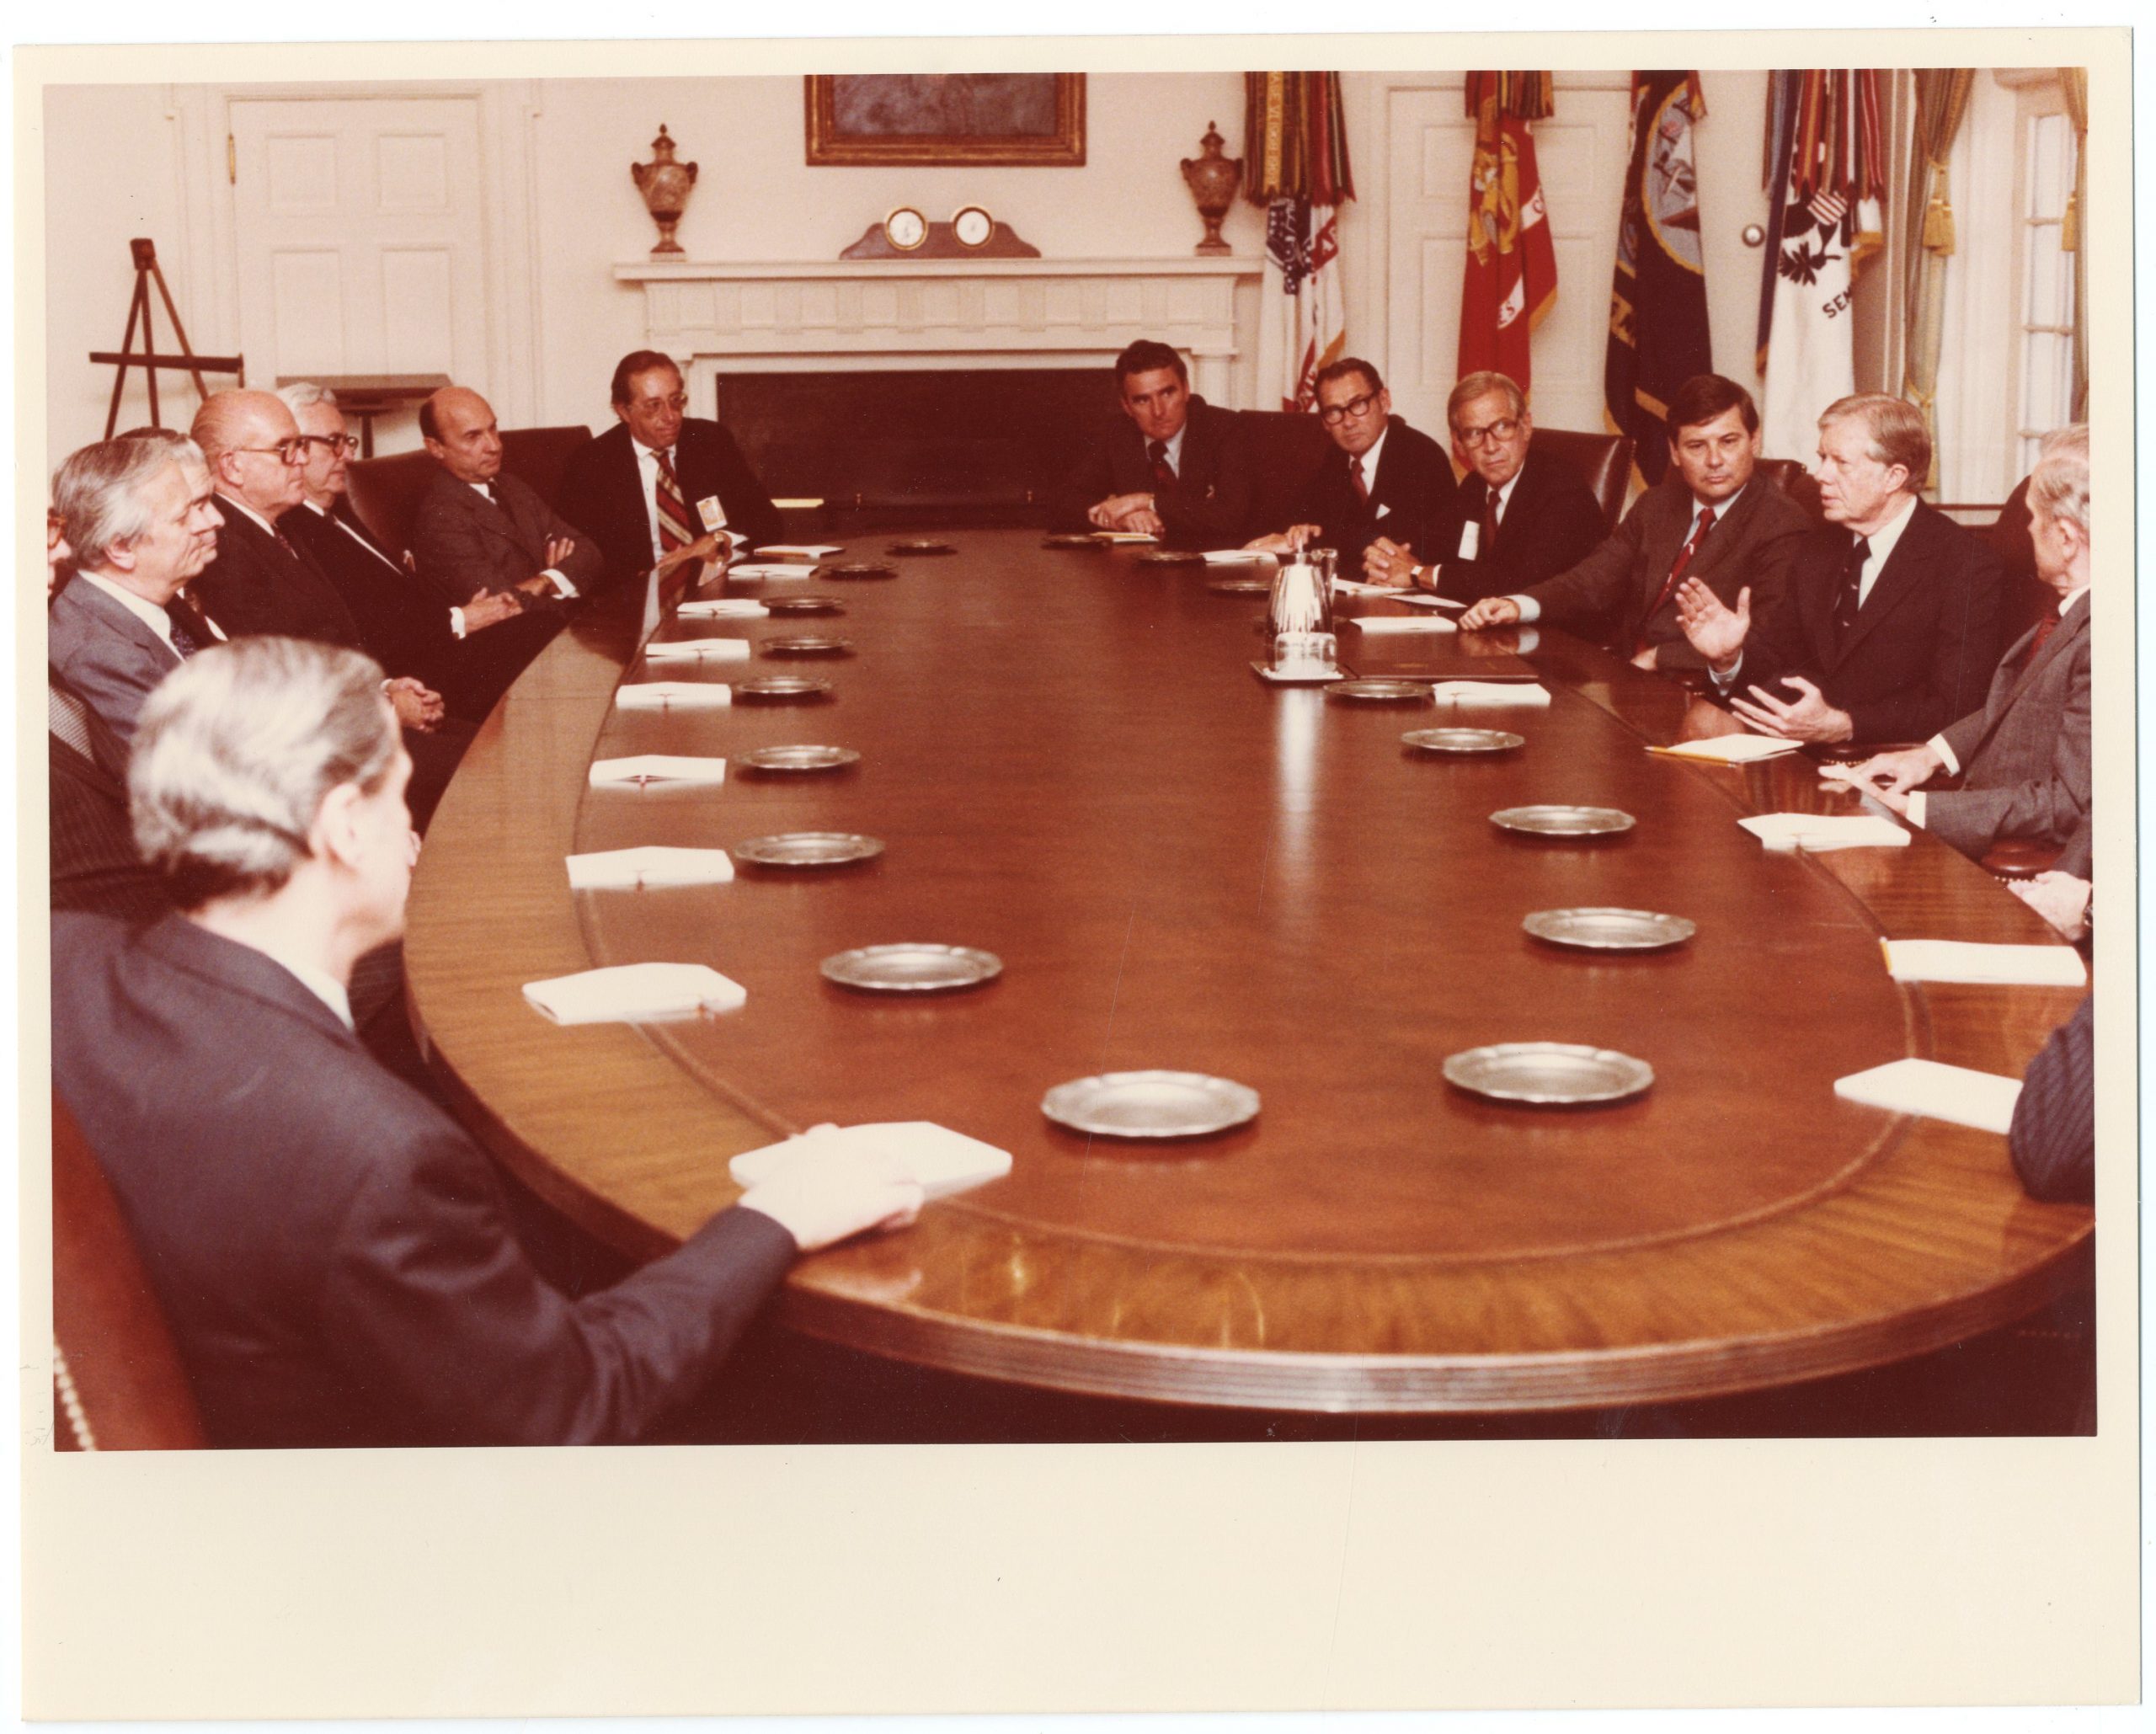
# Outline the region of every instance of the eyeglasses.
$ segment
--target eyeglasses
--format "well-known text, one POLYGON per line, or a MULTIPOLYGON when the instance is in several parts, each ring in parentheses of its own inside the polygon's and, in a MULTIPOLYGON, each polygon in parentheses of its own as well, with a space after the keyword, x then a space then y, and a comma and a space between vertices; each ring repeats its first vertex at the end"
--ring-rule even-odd
POLYGON ((346 435, 339 436, 321 435, 301 436, 302 446, 323 447, 332 455, 340 452, 349 458, 358 454, 360 442, 356 436, 346 435))
POLYGON ((1368 393, 1351 398, 1341 403, 1321 408, 1319 413, 1321 422, 1329 426, 1337 425, 1349 417, 1360 418, 1367 413, 1375 401, 1376 393, 1368 393))
POLYGON ((1509 440, 1518 429, 1521 422, 1515 419, 1502 419, 1480 428, 1460 429, 1456 430, 1456 436, 1463 445, 1472 447, 1492 442, 1502 443, 1509 440))
POLYGON ((307 440, 303 436, 295 436, 280 441, 271 447, 246 447, 227 448, 232 451, 253 453, 272 456, 288 465, 302 457, 307 440))
POLYGON ((632 401, 628 407, 647 412, 662 408, 670 408, 678 412, 686 411, 690 401, 685 392, 665 397, 649 397, 632 401))

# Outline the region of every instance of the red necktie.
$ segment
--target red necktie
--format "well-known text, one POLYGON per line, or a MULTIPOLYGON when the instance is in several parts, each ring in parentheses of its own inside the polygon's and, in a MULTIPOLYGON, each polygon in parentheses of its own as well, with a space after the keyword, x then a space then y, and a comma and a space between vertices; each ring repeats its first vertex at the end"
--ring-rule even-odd
POLYGON ((2032 638, 2020 659, 2015 670, 2016 675, 2025 673, 2031 666, 2061 622, 2061 603, 2055 600, 2050 609, 2037 622, 2032 638))
POLYGON ((1656 597, 1641 620, 1635 654, 1646 649, 1647 624, 1657 615, 1674 592, 1701 542, 1716 520, 1716 512, 1710 507, 1702 510, 1688 540, 1679 550, 1670 571, 1656 597))
POLYGON ((1177 479, 1176 472, 1167 462, 1166 443, 1155 440, 1147 446, 1153 480, 1156 489, 1172 488, 1177 479))
POLYGON ((1358 455, 1351 458, 1351 479, 1359 502, 1366 506, 1369 503, 1370 494, 1364 472, 1362 457, 1358 455))

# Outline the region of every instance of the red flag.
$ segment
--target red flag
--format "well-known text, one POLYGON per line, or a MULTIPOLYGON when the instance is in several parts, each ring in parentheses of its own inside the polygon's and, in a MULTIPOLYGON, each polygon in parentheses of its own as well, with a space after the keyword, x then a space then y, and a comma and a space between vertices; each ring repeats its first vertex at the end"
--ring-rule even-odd
POLYGON ((1530 384, 1529 333, 1556 297, 1556 266, 1528 122, 1502 109, 1495 75, 1471 74, 1481 83, 1476 108, 1477 145, 1470 175, 1468 248, 1463 289, 1458 373, 1489 369, 1504 372, 1525 392, 1530 384))

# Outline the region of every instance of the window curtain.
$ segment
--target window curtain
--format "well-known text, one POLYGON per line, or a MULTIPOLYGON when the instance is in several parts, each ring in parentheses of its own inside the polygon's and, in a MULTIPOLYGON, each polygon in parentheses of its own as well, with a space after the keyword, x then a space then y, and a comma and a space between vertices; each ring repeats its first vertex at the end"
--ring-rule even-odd
POLYGON ((2086 250, 2081 243, 2084 231, 2087 195, 2085 168, 2088 119, 2088 80, 2085 68, 2060 68, 2066 108, 2077 139, 2074 184, 2063 224, 2061 247, 2073 253, 2073 413, 2076 422, 2087 420, 2088 376, 2086 334, 2086 250))
POLYGON ((1939 483, 1939 443, 1935 405, 1943 333, 1947 259, 1955 249, 1954 221, 1950 196, 1948 158, 1964 119, 1977 74, 1972 68, 1916 70, 1914 139, 1906 211, 1908 227, 1905 286, 1905 327, 1908 335, 1902 395, 1921 410, 1932 440, 1933 458, 1926 490, 1935 491, 1939 483))

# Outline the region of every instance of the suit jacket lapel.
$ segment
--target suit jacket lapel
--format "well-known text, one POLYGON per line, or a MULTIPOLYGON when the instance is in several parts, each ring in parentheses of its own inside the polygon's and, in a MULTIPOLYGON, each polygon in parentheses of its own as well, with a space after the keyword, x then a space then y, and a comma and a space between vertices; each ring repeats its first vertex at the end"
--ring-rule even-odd
MULTIPOLYGON (((1919 583, 1937 554, 1924 506, 1920 501, 1860 609, 1836 660, 1844 659, 1919 583)), ((1832 601, 1828 611, 1831 619, 1832 601)))
POLYGON ((136 615, 88 580, 79 578, 71 581, 52 604, 56 610, 64 606, 86 612, 98 622, 98 629, 115 632, 167 666, 177 666, 180 659, 174 649, 136 615))

